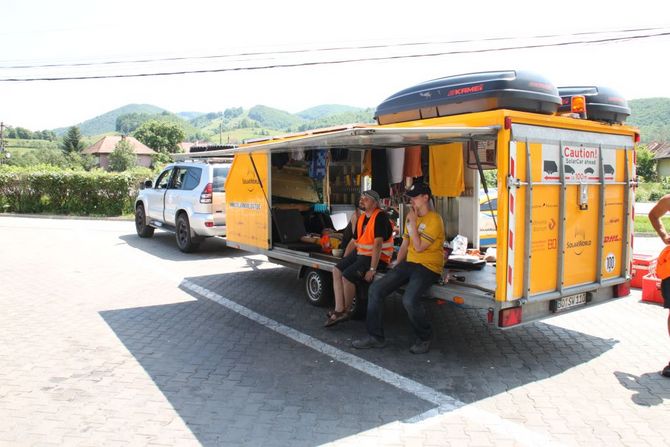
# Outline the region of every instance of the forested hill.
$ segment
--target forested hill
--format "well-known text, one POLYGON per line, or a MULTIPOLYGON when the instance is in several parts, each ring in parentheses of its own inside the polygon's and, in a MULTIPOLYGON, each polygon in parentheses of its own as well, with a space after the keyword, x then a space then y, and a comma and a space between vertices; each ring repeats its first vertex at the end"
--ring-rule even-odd
MULTIPOLYGON (((229 108, 222 112, 185 112, 173 113, 152 105, 130 104, 81 123, 77 125, 82 135, 91 136, 115 132, 131 133, 144 122, 151 120, 167 121, 178 124, 185 132, 187 139, 192 141, 213 140, 220 139, 224 132, 236 139, 247 138, 291 132, 303 131, 318 128, 353 123, 373 123, 373 110, 335 104, 321 105, 293 114, 286 111, 262 105, 257 105, 247 110, 240 107, 229 108)), ((54 129, 60 135, 64 134, 67 128, 54 129)))
MULTIPOLYGON (((182 112, 175 114, 159 107, 147 104, 129 104, 78 124, 82 135, 91 136, 114 132, 124 131, 131 133, 143 122, 149 119, 174 122, 181 126, 190 140, 220 139, 221 134, 227 132, 234 138, 245 138, 289 132, 293 132, 352 123, 372 123, 374 110, 335 104, 320 105, 299 112, 293 113, 263 105, 258 105, 248 109, 237 107, 228 108, 223 112, 182 112)), ((659 97, 629 100, 632 113, 626 123, 640 128, 642 142, 670 142, 670 98, 659 97)), ((59 135, 65 134, 66 128, 53 130, 59 135)))
MULTIPOLYGON (((102 134, 115 131, 117 118, 120 116, 134 113, 139 114, 160 114, 167 111, 159 107, 147 104, 129 104, 113 110, 101 115, 85 121, 77 125, 82 135, 90 136, 102 134)), ((67 128, 54 129, 57 135, 63 135, 67 130, 67 128)))
POLYGON ((657 142, 670 142, 670 98, 658 97, 660 98, 651 98, 635 99, 628 102, 632 112, 631 116, 626 123, 640 128, 641 139, 642 143, 657 142))

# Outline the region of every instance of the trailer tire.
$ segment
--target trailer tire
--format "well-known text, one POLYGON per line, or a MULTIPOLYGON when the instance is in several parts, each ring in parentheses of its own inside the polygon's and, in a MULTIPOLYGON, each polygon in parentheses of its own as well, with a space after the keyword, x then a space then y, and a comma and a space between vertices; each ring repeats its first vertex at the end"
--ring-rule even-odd
POLYGON ((154 228, 146 224, 146 213, 143 204, 139 203, 135 210, 135 223, 137 235, 141 238, 149 238, 153 236, 154 232, 154 228))
POLYGON ((305 294, 308 302, 314 306, 323 307, 330 305, 333 301, 333 297, 332 274, 328 272, 310 268, 305 272, 305 294))

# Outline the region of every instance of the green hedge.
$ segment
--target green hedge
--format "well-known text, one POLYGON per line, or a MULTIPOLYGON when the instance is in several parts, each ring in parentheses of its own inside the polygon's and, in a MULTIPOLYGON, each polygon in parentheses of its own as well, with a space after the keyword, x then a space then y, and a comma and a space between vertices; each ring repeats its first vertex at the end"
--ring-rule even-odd
POLYGON ((654 202, 661 198, 664 195, 670 193, 669 185, 665 183, 650 183, 640 182, 636 190, 635 195, 637 202, 654 202))
POLYGON ((0 168, 0 209, 5 212, 26 213, 40 213, 74 215, 117 216, 133 212, 133 200, 142 181, 153 176, 149 169, 140 169, 119 173, 111 173, 99 170, 90 172, 63 170, 49 166, 24 168, 10 167, 0 168))

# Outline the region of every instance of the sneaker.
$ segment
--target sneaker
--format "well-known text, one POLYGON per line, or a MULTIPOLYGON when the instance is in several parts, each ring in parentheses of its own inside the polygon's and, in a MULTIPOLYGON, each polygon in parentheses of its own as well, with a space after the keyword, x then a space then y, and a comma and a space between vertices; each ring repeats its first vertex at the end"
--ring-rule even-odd
POLYGON ((661 373, 662 376, 666 377, 670 377, 670 362, 668 365, 664 367, 661 373))
POLYGON ((381 340, 375 337, 368 335, 367 337, 360 339, 352 341, 352 346, 357 349, 382 348, 386 346, 386 340, 381 340))
POLYGON ((423 354, 428 352, 430 348, 431 340, 425 340, 417 339, 415 343, 410 348, 410 352, 413 354, 423 354))

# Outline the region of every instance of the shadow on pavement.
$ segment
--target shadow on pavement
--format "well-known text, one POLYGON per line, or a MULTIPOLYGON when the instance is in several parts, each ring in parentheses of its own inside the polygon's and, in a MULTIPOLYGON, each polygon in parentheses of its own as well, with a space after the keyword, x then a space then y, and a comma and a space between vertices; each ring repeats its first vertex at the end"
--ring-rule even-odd
MULTIPOLYGON (((195 301, 153 307, 106 311, 100 314, 152 378, 203 445, 232 444, 261 445, 314 445, 332 441, 398 420, 407 420, 433 408, 432 404, 388 385, 268 329, 214 302, 183 288, 195 301)), ((351 340, 365 335, 364 322, 350 321, 324 329, 325 310, 308 305, 303 295, 303 283, 291 269, 280 267, 253 271, 258 265, 250 265, 251 271, 187 278, 193 283, 281 323, 464 402, 471 403, 535 381, 553 376, 599 356, 613 347, 616 342, 542 323, 536 323, 505 331, 496 330, 488 325, 484 311, 426 302, 435 333, 431 352, 418 357, 407 352, 413 337, 402 303, 397 297, 388 298, 385 310, 385 323, 388 345, 382 350, 357 351, 350 347, 351 340)))
POLYGON ((149 238, 141 238, 134 234, 129 234, 118 237, 130 246, 162 259, 173 261, 188 261, 196 259, 231 257, 242 256, 240 251, 226 248, 225 241, 219 238, 212 237, 204 239, 197 252, 191 253, 184 253, 180 251, 175 240, 174 234, 161 231, 156 231, 153 237, 149 238))
POLYGON ((636 393, 631 396, 631 400, 637 405, 649 407, 663 404, 664 400, 670 400, 670 392, 668 389, 667 383, 670 379, 662 376, 658 371, 642 374, 640 377, 624 372, 617 371, 613 373, 622 386, 636 393))
POLYGON ((235 445, 292 446, 311 446, 325 443, 401 419, 406 419, 431 409, 432 405, 361 374, 323 355, 285 338, 207 299, 175 304, 100 312, 102 317, 146 371, 201 444, 205 446, 235 445))

